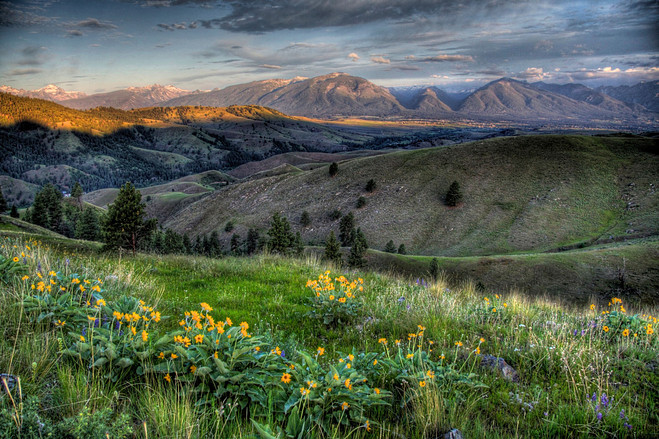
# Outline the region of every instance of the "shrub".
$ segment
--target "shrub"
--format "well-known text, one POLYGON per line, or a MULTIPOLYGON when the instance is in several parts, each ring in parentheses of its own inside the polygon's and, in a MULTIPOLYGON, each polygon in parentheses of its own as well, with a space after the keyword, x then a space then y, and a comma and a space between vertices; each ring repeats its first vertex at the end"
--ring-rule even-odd
POLYGON ((357 201, 356 206, 357 208, 361 208, 365 206, 367 202, 366 201, 365 197, 361 196, 360 196, 357 201))
POLYGON ((311 218, 308 212, 306 210, 302 212, 300 219, 300 223, 303 227, 307 227, 311 225, 312 223, 311 218))
POLYGON ((365 189, 369 193, 374 191, 377 187, 377 185, 374 179, 370 179, 367 183, 365 189))
POLYGON ((331 212, 330 211, 329 218, 333 221, 335 221, 341 218, 341 211, 338 209, 336 209, 331 212))
POLYGON ((396 253, 396 248, 394 243, 393 240, 389 240, 391 241, 388 241, 385 247, 384 251, 390 253, 396 253))
POLYGON ((398 254, 404 255, 407 254, 405 245, 402 242, 398 248, 398 254))

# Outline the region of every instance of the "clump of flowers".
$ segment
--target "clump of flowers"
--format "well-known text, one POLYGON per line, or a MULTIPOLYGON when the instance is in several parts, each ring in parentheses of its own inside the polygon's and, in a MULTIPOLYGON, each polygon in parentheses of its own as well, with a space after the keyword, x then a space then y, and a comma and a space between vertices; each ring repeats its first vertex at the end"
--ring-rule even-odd
MULTIPOLYGON (((608 304, 607 309, 603 310, 600 314, 602 321, 602 330, 608 337, 624 339, 637 339, 640 337, 650 340, 655 340, 653 325, 657 319, 650 315, 628 314, 623 302, 620 298, 614 297, 608 304)), ((593 303, 591 310, 595 311, 595 307, 593 303)))
POLYGON ((351 323, 360 313, 362 308, 361 302, 356 299, 357 294, 363 292, 363 279, 349 280, 342 275, 334 279, 330 276, 330 270, 318 275, 318 279, 307 281, 306 287, 311 289, 314 294, 311 300, 312 309, 309 314, 314 317, 322 320, 325 325, 332 326, 351 323))

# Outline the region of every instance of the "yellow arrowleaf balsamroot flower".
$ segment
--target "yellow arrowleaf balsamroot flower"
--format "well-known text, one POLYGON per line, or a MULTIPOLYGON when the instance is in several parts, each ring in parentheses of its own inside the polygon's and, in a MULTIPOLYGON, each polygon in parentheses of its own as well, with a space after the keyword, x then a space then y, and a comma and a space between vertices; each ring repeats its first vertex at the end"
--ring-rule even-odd
POLYGON ((455 346, 459 347, 463 346, 463 343, 461 341, 457 341, 456 343, 455 341, 455 346))
POLYGON ((629 336, 630 331, 629 329, 625 329, 624 331, 623 329, 622 335, 625 337, 629 336))
POLYGON ((414 356, 414 354, 410 353, 411 354, 408 354, 407 353, 406 358, 410 359, 408 358, 413 358, 414 356))
POLYGON ((604 332, 608 332, 609 331, 609 327, 605 325, 604 327, 603 325, 603 330, 604 332))
POLYGON ((310 391, 310 390, 303 387, 301 387, 300 390, 301 395, 304 396, 308 395, 310 391))
POLYGON ((496 307, 495 309, 494 307, 492 310, 493 313, 496 313, 497 311, 496 307))
POLYGON ((344 297, 342 297, 337 300, 341 303, 345 303, 346 302, 346 298, 344 297))
POLYGON ((13 263, 14 261, 15 263, 19 262, 19 258, 18 257, 14 257, 13 259, 13 263))
POLYGON ((164 352, 160 352, 160 354, 158 356, 159 359, 164 359, 165 357, 165 356, 164 352))
POLYGON ((194 374, 196 372, 197 368, 195 365, 191 365, 193 366, 190 366, 190 372, 194 374))
POLYGON ((283 373, 282 378, 281 376, 281 381, 286 384, 290 383, 291 379, 291 375, 288 373, 283 373))
POLYGON ((85 342, 85 337, 81 335, 80 337, 80 341, 83 342, 85 342))
POLYGON ((430 370, 428 370, 426 375, 427 375, 429 379, 434 379, 435 375, 434 371, 430 370))
POLYGON ((344 401, 341 405, 341 409, 344 411, 348 409, 351 406, 346 402, 344 401))
POLYGON ((198 344, 203 342, 204 336, 203 334, 199 334, 195 336, 195 342, 198 343, 198 344))
POLYGON ((594 310, 595 308, 595 304, 591 304, 590 307, 591 310, 594 310))
POLYGON ((164 378, 167 382, 171 382, 171 377, 169 373, 167 373, 164 377, 164 378))
POLYGON ((326 350, 322 347, 318 347, 317 350, 317 354, 320 356, 324 355, 325 351, 326 350))
POLYGON ((480 339, 480 343, 484 343, 485 341, 485 339, 481 337, 480 339))
POLYGON ((333 379, 337 381, 338 381, 340 377, 339 376, 339 375, 335 373, 333 376, 333 379))
POLYGON ((426 386, 426 382, 424 381, 420 381, 419 384, 420 387, 424 387, 426 386))
POLYGON ((135 327, 133 326, 130 327, 130 328, 133 335, 135 336, 137 332, 135 327))
POLYGON ((334 295, 330 295, 329 298, 330 301, 332 301, 336 298, 335 297, 334 295))
POLYGON ((171 360, 176 360, 174 359, 178 358, 178 355, 177 355, 173 353, 170 356, 171 360))
POLYGON ((20 279, 24 281, 30 278, 28 277, 30 276, 25 275, 20 279))
POLYGON ((387 339, 385 338, 380 338, 379 340, 378 338, 378 343, 385 345, 387 344, 387 339))
POLYGON ((350 354, 349 355, 348 357, 350 361, 353 361, 354 359, 354 355, 350 354))
POLYGON ((208 303, 204 302, 203 301, 200 305, 203 310, 209 312, 211 312, 213 309, 208 303))
POLYGON ((344 386, 350 390, 352 390, 352 386, 351 381, 349 378, 344 381, 344 386))
POLYGON ((374 366, 377 365, 378 361, 377 359, 374 359, 373 364, 374 366))
POLYGON ((148 332, 145 330, 143 330, 141 336, 143 341, 146 342, 148 338, 148 332))
POLYGON ((377 388, 372 389, 374 390, 375 394, 379 394, 378 395, 380 394, 380 390, 381 389, 377 388))

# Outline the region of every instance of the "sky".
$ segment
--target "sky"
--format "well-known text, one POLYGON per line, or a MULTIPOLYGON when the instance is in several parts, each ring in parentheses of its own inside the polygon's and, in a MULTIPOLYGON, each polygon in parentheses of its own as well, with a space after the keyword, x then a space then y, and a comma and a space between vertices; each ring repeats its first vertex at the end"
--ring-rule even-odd
POLYGON ((659 0, 223 0, 0 0, 0 84, 17 88, 36 89, 52 83, 68 90, 95 93, 151 84, 172 85, 189 90, 208 90, 246 82, 275 78, 312 77, 339 71, 358 76, 383 86, 434 85, 452 91, 473 89, 504 76, 530 82, 581 83, 589 86, 630 84, 659 79, 659 0))

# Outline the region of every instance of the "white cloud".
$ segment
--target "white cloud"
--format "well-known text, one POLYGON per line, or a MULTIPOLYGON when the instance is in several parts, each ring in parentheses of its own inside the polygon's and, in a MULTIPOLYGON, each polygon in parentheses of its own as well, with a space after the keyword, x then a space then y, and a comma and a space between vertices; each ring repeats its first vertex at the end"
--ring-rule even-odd
POLYGON ((375 63, 382 64, 390 64, 390 60, 385 58, 381 56, 373 56, 375 57, 371 57, 371 61, 375 63))
POLYGON ((359 55, 354 52, 353 52, 347 55, 349 56, 346 56, 354 62, 358 61, 360 59, 359 55))

